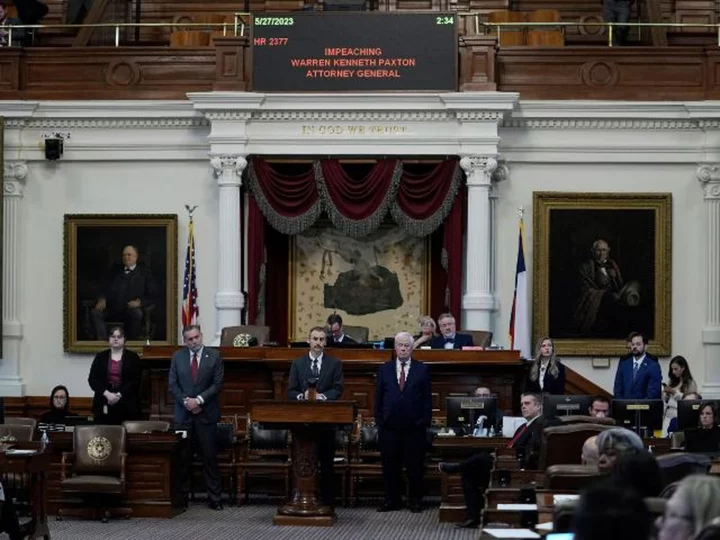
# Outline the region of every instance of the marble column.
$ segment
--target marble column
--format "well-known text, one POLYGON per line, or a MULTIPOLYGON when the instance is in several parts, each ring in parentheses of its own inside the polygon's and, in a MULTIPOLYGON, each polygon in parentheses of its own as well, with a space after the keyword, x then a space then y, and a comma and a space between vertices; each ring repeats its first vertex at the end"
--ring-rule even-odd
POLYGON ((493 174, 498 166, 496 158, 488 156, 464 156, 460 161, 460 165, 466 174, 466 181, 468 190, 467 213, 467 231, 465 257, 465 292, 463 296, 463 315, 462 328, 470 330, 493 330, 493 313, 497 307, 492 288, 492 234, 490 194, 493 174))
POLYGON ((4 170, 3 230, 4 234, 3 251, 2 308, 3 324, 3 342, 2 359, 0 363, 0 395, 9 396, 23 396, 25 392, 24 384, 20 374, 20 345, 23 335, 21 305, 22 307, 22 285, 21 281, 22 269, 22 201, 28 169, 24 162, 5 162, 4 170))
POLYGON ((705 360, 705 382, 701 390, 702 397, 715 398, 720 398, 720 165, 701 165, 697 171, 697 176, 702 186, 704 194, 705 235, 706 241, 706 286, 704 295, 707 299, 704 327, 702 331, 702 338, 705 360))
POLYGON ((215 336, 215 345, 219 344, 220 334, 224 327, 240 325, 244 302, 241 279, 241 253, 242 245, 240 215, 240 197, 241 175, 247 164, 245 158, 238 154, 212 156, 211 163, 219 186, 218 209, 218 286, 215 298, 217 328, 215 336))

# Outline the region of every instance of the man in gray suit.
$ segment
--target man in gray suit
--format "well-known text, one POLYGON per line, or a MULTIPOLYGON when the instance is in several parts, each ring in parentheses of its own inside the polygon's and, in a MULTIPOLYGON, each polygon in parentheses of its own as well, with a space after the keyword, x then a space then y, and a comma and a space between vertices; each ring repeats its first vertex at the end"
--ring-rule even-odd
MULTIPOLYGON (((288 388, 288 395, 291 400, 308 400, 308 389, 311 384, 315 384, 316 392, 316 399, 322 401, 340 399, 343 391, 343 383, 342 364, 340 360, 324 354, 324 348, 326 344, 326 334, 324 329, 318 326, 311 329, 308 340, 310 347, 309 353, 295 360, 291 366, 288 388)), ((321 472, 320 485, 321 497, 323 504, 334 507, 333 483, 335 448, 335 428, 317 427, 315 439, 318 445, 318 456, 321 472)))
POLYGON ((188 435, 191 451, 181 465, 180 485, 185 504, 189 493, 192 458, 193 450, 199 449, 203 462, 203 472, 209 500, 209 506, 215 510, 222 510, 220 477, 217 461, 217 424, 220 418, 220 407, 218 396, 222 389, 224 372, 223 363, 217 350, 204 347, 201 330, 198 325, 189 325, 183 329, 185 348, 174 353, 172 357, 169 375, 169 389, 174 399, 174 419, 176 424, 188 425, 188 435))

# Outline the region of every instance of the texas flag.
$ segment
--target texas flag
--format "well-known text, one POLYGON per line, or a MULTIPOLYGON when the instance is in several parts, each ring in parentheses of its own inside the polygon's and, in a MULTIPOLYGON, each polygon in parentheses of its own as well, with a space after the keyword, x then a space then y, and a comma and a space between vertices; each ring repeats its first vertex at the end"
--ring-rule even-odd
POLYGON ((509 332, 511 349, 520 351, 522 358, 531 359, 530 339, 529 310, 527 291, 527 270, 525 261, 523 235, 524 237, 524 226, 522 217, 519 222, 518 251, 516 268, 515 285, 511 315, 509 332))

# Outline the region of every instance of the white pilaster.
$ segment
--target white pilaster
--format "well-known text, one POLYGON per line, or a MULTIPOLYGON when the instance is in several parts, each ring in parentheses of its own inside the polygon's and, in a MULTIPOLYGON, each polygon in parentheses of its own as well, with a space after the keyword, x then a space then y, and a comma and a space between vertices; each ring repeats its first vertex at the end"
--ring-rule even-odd
POLYGON ((460 165, 465 172, 468 191, 466 248, 465 253, 465 293, 463 297, 463 307, 464 315, 463 328, 471 330, 492 330, 493 313, 495 309, 495 300, 491 286, 492 268, 492 238, 490 193, 493 173, 498 166, 496 158, 488 156, 465 156, 460 161, 460 165))
POLYGON ((20 342, 23 336, 23 331, 20 308, 22 284, 20 283, 22 254, 21 246, 22 214, 22 201, 28 169, 24 162, 9 162, 4 164, 4 174, 3 228, 4 232, 3 253, 3 277, 2 281, 3 339, 2 361, 0 361, 0 395, 9 396, 23 396, 26 388, 20 375, 20 342))
POLYGON ((705 322, 702 332, 702 338, 705 357, 705 382, 701 392, 703 397, 720 398, 720 340, 720 165, 701 165, 697 171, 697 176, 703 187, 705 205, 706 252, 707 256, 706 269, 706 294, 707 302, 706 307, 705 322))
POLYGON ((241 175, 247 164, 245 157, 238 155, 220 155, 212 157, 211 162, 219 187, 218 210, 218 289, 215 296, 217 318, 216 344, 218 343, 223 327, 240 325, 244 299, 241 288, 241 248, 240 197, 241 175))

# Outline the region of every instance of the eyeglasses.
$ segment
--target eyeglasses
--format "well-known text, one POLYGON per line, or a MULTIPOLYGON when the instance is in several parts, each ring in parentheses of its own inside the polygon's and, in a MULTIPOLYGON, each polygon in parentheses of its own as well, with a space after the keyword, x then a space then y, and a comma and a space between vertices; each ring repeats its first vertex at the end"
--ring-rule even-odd
POLYGON ((121 339, 125 337, 123 335, 113 334, 115 335, 111 335, 110 338, 121 339))
POLYGON ((63 401, 67 400, 67 398, 66 396, 58 395, 57 396, 53 396, 53 400, 63 401))

